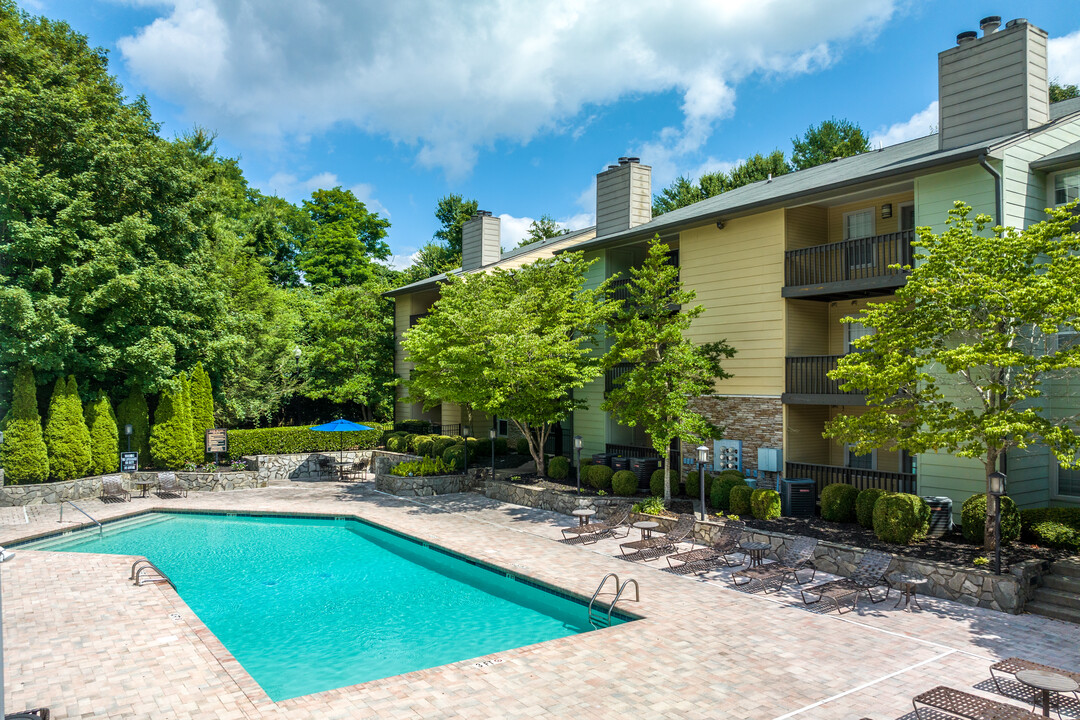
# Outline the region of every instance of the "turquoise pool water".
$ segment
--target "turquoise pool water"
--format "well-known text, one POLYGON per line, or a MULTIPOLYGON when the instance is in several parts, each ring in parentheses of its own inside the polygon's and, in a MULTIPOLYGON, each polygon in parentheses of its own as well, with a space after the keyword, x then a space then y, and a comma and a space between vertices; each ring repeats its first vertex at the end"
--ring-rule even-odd
POLYGON ((316 518, 154 513, 107 524, 100 539, 96 529, 24 544, 25 549, 146 556, 171 577, 183 599, 274 701, 446 664, 591 630, 585 605, 358 521, 316 518))

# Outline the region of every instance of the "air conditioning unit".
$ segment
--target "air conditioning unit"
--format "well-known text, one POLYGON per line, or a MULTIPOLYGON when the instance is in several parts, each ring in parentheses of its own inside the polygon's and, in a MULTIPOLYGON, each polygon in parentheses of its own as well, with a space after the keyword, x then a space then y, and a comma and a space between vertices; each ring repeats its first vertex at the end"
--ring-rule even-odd
POLYGON ((814 517, 816 506, 816 481, 812 479, 792 478, 783 478, 781 482, 781 511, 783 516, 792 517, 814 517))

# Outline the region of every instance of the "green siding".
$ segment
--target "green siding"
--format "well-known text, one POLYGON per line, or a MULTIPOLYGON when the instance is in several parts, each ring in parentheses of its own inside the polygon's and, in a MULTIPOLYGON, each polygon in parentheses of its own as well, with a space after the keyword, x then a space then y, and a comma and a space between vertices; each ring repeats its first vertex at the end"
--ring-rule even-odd
MULTIPOLYGON (((583 437, 582 458, 605 451, 607 442, 606 415, 599 407, 603 400, 604 380, 602 376, 576 392, 575 397, 583 399, 587 404, 587 408, 574 412, 574 433, 583 437)), ((587 271, 586 280, 586 288, 592 289, 598 287, 609 274, 607 256, 604 250, 585 252, 586 260, 598 259, 587 271)), ((602 336, 599 341, 604 348, 605 340, 602 336)))
POLYGON ((1022 228, 1046 219, 1045 209, 1050 203, 1046 195, 1047 172, 1031 170, 1029 164, 1070 144, 1080 140, 1080 123, 1076 122, 1054 127, 1026 138, 1006 149, 1004 155, 1003 177, 1005 192, 1005 225, 1022 228))
POLYGON ((993 215, 995 211, 995 201, 994 180, 988 172, 976 164, 915 178, 915 199, 916 227, 929 226, 936 234, 945 231, 949 211, 957 200, 964 201, 973 208, 975 214, 982 213, 993 215))

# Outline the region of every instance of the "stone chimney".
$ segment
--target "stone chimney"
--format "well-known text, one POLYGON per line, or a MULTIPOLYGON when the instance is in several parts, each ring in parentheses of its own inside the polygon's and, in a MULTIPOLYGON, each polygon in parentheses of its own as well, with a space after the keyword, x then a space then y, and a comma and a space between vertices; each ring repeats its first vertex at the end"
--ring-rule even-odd
POLYGON ((639 158, 634 157, 621 157, 617 165, 612 165, 597 175, 596 202, 596 236, 600 237, 622 231, 648 222, 652 219, 651 212, 651 167, 640 164, 639 158))
POLYGON ((1010 20, 1001 30, 999 16, 991 16, 979 22, 984 34, 979 38, 974 30, 957 35, 957 46, 939 53, 939 148, 946 150, 1032 129, 1049 122, 1049 106, 1047 56, 1047 33, 1023 19, 1010 20))
POLYGON ((500 230, 500 218, 492 216, 491 212, 482 210, 477 212, 462 225, 462 269, 466 271, 473 270, 499 261, 501 257, 500 230))

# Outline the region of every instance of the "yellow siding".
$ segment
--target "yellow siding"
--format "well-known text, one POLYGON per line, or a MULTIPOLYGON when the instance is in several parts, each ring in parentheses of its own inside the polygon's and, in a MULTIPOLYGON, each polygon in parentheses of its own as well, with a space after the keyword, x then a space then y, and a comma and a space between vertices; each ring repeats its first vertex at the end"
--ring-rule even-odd
MULTIPOLYGON (((896 448, 890 449, 878 449, 876 469, 887 472, 900 472, 900 455, 896 448)), ((841 466, 845 465, 844 444, 829 440, 830 460, 829 464, 841 466)), ((859 416, 866 412, 866 406, 846 406, 842 407, 830 406, 829 411, 829 420, 841 414, 859 416)))
POLYGON ((845 213, 858 211, 874 207, 875 225, 874 234, 880 235, 899 231, 899 204, 914 201, 914 191, 894 194, 828 208, 828 242, 838 242, 843 240, 843 217, 845 213), (892 218, 881 218, 881 206, 888 203, 892 203, 892 218))
POLYGON ((818 464, 831 464, 830 446, 835 444, 822 437, 822 431, 825 423, 829 416, 829 407, 822 405, 785 405, 785 416, 784 458, 791 462, 800 462, 818 464))
POLYGON ((828 304, 828 350, 826 354, 837 355, 844 353, 847 328, 845 324, 841 322, 841 318, 849 316, 858 316, 866 309, 867 305, 873 302, 883 302, 894 299, 894 295, 866 299, 846 300, 836 301, 828 304))
POLYGON ((577 236, 570 242, 561 242, 549 243, 530 251, 506 260, 501 261, 491 266, 506 269, 514 269, 543 258, 552 257, 555 249, 566 249, 595 238, 595 232, 591 231, 577 236))
POLYGON ((793 356, 825 355, 830 354, 829 308, 826 303, 807 300, 788 299, 786 307, 786 355, 793 356))
POLYGON ((785 230, 787 238, 786 249, 792 250, 828 243, 828 213, 825 208, 813 206, 798 207, 785 210, 785 230))
POLYGON ((784 303, 780 292, 783 282, 784 234, 784 210, 779 210, 729 221, 722 231, 711 225, 682 232, 680 238, 681 279, 687 288, 697 292, 695 303, 704 305, 705 311, 694 323, 687 334, 696 344, 724 339, 738 351, 735 357, 725 361, 724 368, 734 376, 717 383, 716 392, 720 394, 779 396, 784 389, 784 303))

